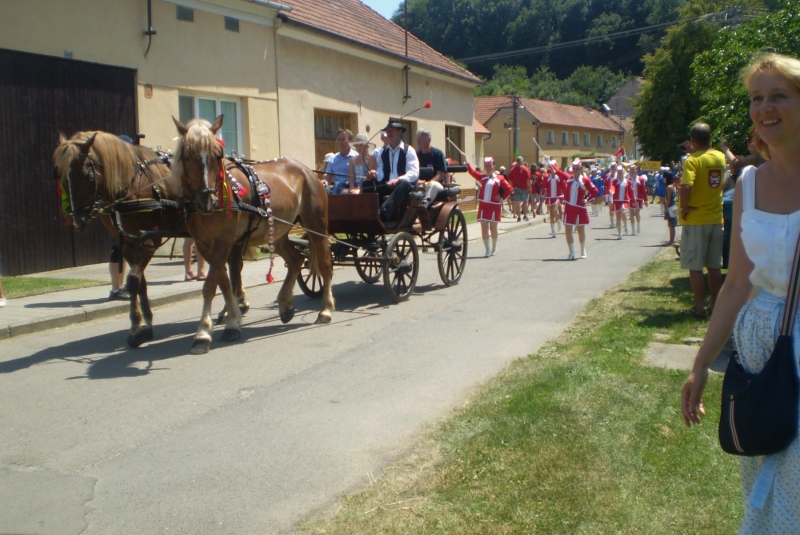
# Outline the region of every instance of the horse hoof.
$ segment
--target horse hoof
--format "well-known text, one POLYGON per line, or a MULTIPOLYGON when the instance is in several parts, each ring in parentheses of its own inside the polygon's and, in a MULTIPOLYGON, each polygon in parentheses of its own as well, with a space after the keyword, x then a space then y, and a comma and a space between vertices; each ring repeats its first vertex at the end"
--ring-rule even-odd
POLYGON ((132 348, 138 348, 142 344, 149 341, 153 340, 153 334, 152 327, 147 325, 139 327, 134 333, 129 334, 128 341, 128 345, 132 348))
POLYGON ((219 325, 222 324, 227 316, 227 314, 225 310, 224 310, 219 313, 215 325, 219 325))
POLYGON ((328 324, 330 323, 332 318, 329 316, 319 315, 316 321, 314 322, 317 324, 328 324))
POLYGON ((295 311, 294 307, 280 313, 280 317, 281 321, 285 324, 289 322, 293 319, 295 311))
POLYGON ((209 352, 210 346, 210 340, 195 340, 190 349, 190 354, 196 355, 205 354, 209 352))
POLYGON ((223 332, 220 337, 220 341, 225 342, 232 342, 241 339, 241 332, 239 329, 227 328, 223 332))
POLYGON ((239 304, 239 309, 242 315, 246 314, 249 311, 250 307, 249 303, 245 301, 240 301, 239 304))

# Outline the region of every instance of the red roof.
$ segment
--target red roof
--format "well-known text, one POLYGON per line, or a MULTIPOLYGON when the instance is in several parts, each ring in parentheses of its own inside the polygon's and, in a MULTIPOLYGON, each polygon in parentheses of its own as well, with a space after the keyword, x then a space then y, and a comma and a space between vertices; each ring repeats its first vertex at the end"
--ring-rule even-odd
MULTIPOLYGON (((570 105, 549 101, 521 98, 519 103, 540 122, 549 125, 619 131, 619 125, 614 119, 607 117, 600 111, 587 109, 586 107, 570 105)), ((475 118, 485 124, 500 108, 511 108, 512 104, 509 98, 505 96, 493 97, 476 97, 475 102, 475 118)))
POLYGON ((473 126, 475 134, 487 135, 491 135, 491 133, 485 126, 485 125, 480 122, 476 119, 474 117, 473 122, 473 126))
MULTIPOLYGON (((280 0, 280 3, 292 7, 291 11, 281 11, 278 16, 286 22, 325 33, 332 37, 366 47, 376 52, 405 61, 405 30, 382 16, 359 0, 280 0)), ((409 63, 416 64, 477 84, 482 83, 478 77, 457 65, 410 33, 408 37, 408 49, 409 63)))

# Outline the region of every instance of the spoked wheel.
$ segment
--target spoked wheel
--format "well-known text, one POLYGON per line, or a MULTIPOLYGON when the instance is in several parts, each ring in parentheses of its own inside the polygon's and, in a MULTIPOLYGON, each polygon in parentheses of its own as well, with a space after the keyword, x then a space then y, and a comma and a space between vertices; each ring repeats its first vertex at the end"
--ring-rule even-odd
POLYGON ((321 275, 314 275, 309 268, 309 261, 306 260, 301 269, 297 281, 300 288, 303 293, 310 298, 314 299, 321 298, 323 294, 323 281, 321 275))
POLYGON ((360 250, 356 253, 355 264, 356 270, 363 281, 373 285, 380 280, 382 269, 382 265, 377 259, 379 253, 366 250, 360 250))
POLYGON ((415 288, 419 266, 419 255, 418 248, 413 236, 405 231, 393 236, 386 249, 387 262, 383 266, 383 275, 385 287, 392 301, 398 303, 407 299, 415 288))
POLYGON ((454 208, 448 218, 445 228, 439 234, 439 250, 437 255, 439 274, 444 284, 448 287, 458 283, 464 271, 466 262, 468 238, 465 218, 463 214, 458 208, 454 208))

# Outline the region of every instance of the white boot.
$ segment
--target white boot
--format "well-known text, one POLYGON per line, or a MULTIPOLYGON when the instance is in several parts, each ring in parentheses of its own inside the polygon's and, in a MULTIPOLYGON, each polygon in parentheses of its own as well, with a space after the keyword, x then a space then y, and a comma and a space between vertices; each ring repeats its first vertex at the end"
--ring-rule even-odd
POLYGON ((497 238, 492 238, 492 243, 491 256, 493 256, 496 254, 497 248, 497 238))
POLYGON ((637 221, 637 233, 641 234, 641 226, 640 221, 637 221))
POLYGON ((632 236, 636 236, 636 225, 635 220, 631 220, 631 234, 632 236))
POLYGON ((587 257, 586 251, 585 242, 581 242, 580 244, 581 252, 581 257, 582 259, 586 259, 587 257))
POLYGON ((617 224, 617 226, 618 238, 616 239, 621 240, 622 238, 622 232, 621 227, 621 223, 618 219, 617 224))
POLYGON ((489 239, 485 239, 483 240, 486 250, 485 257, 490 257, 491 255, 491 251, 489 243, 489 239))
POLYGON ((627 219, 623 220, 624 229, 624 233, 627 237, 628 233, 628 230, 627 219))
POLYGON ((561 219, 557 220, 558 232, 561 232, 562 228, 561 219))
POLYGON ((550 224, 551 228, 551 232, 550 236, 551 238, 555 238, 556 237, 555 224, 553 223, 550 224))
POLYGON ((568 258, 567 256, 567 260, 575 260, 574 249, 574 243, 570 243, 568 244, 569 250, 570 252, 568 258))

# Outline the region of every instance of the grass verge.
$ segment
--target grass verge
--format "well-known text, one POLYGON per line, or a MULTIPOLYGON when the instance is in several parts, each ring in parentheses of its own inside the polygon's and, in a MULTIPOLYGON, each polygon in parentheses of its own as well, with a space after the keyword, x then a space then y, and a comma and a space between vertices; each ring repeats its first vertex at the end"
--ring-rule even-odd
POLYGON ((109 284, 93 280, 75 279, 44 278, 19 276, 17 277, 0 277, 0 282, 2 285, 4 293, 8 298, 15 298, 41 294, 58 291, 109 284))
POLYGON ((708 415, 703 425, 687 430, 680 416, 679 391, 687 373, 642 366, 644 350, 656 332, 666 336, 669 343, 703 335, 708 321, 678 314, 692 303, 687 273, 679 269, 671 249, 587 306, 561 338, 546 345, 536 354, 516 361, 481 388, 468 404, 426 436, 411 455, 386 469, 380 479, 358 495, 346 498, 334 516, 306 524, 304 531, 317 534, 563 534, 725 534, 735 532, 741 520, 741 495, 737 460, 722 453, 716 439, 721 375, 711 377, 706 393, 708 415))

